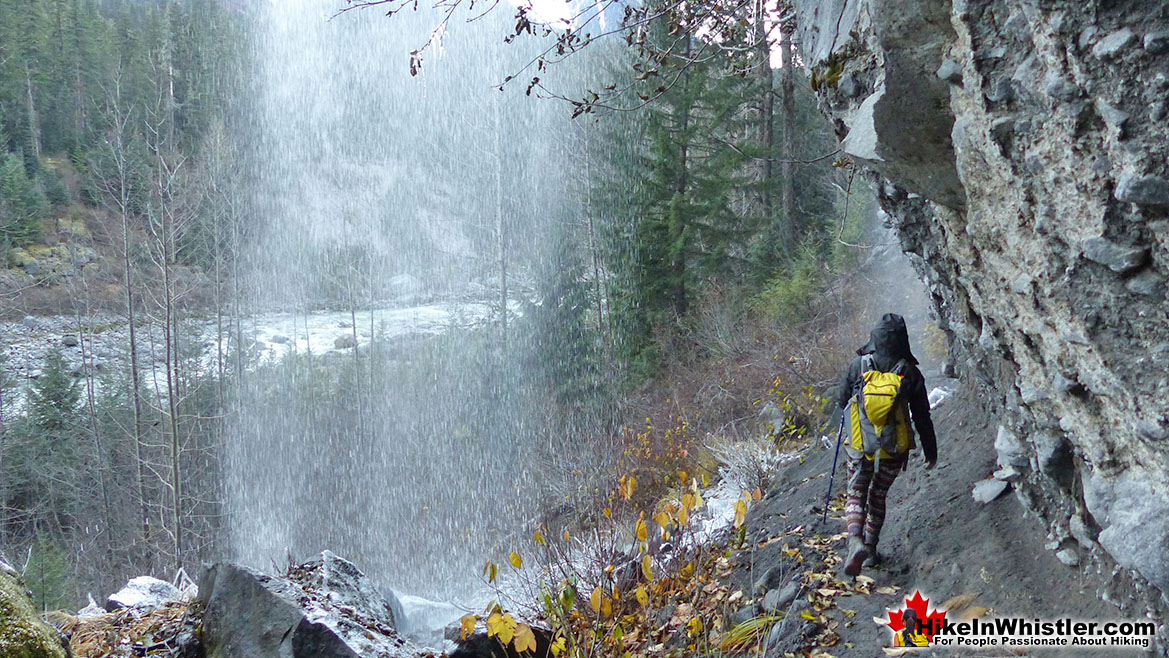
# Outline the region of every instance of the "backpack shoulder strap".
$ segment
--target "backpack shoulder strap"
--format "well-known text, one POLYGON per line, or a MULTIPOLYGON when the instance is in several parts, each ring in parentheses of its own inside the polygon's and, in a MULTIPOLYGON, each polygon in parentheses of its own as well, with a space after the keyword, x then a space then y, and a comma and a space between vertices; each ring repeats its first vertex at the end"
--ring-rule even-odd
POLYGON ((866 354, 861 356, 861 373, 862 375, 866 372, 873 370, 873 354, 866 354))

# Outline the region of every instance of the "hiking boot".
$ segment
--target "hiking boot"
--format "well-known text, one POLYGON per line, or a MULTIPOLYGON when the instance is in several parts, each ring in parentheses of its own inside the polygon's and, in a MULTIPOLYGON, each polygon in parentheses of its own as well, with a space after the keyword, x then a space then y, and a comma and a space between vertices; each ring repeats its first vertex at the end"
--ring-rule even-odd
POLYGON ((865 544, 865 548, 868 553, 868 557, 864 559, 863 564, 864 567, 875 567, 881 564, 882 560, 882 556, 877 551, 876 544, 865 544))
POLYGON ((848 555, 844 571, 847 576, 855 577, 859 575, 863 564, 868 556, 868 552, 867 548, 860 537, 856 536, 850 536, 848 544, 849 548, 848 555))

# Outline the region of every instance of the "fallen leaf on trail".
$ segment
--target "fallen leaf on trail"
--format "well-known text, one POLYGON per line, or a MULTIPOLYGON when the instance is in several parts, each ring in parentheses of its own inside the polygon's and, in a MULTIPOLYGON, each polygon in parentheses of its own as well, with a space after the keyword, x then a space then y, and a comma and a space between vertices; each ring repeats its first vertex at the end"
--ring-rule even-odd
POLYGON ((876 589, 876 593, 889 595, 894 594, 900 589, 898 586, 884 586, 876 589))
POLYGON ((990 608, 975 606, 963 611, 959 616, 959 620, 966 621, 986 616, 992 612, 990 608))
POLYGON ((940 605, 938 609, 949 611, 959 611, 969 606, 981 594, 976 592, 969 592, 952 597, 940 605))
MULTIPOLYGON (((858 584, 869 585, 874 584, 875 580, 868 576, 862 575, 858 575, 855 580, 858 584)), ((948 609, 943 604, 942 609, 948 609)))
POLYGON ((822 595, 828 597, 834 596, 840 594, 842 591, 830 588, 821 588, 816 591, 822 595))
POLYGON ((741 590, 738 590, 732 593, 728 599, 728 603, 734 603, 741 599, 744 595, 741 590))
POLYGON ((879 625, 886 625, 889 623, 889 619, 882 617, 872 617, 873 622, 879 625))

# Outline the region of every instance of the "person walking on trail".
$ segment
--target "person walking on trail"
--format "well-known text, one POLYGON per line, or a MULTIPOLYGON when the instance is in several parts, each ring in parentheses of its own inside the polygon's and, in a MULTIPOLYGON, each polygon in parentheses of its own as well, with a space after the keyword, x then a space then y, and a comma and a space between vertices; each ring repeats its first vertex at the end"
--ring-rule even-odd
POLYGON ((858 350, 841 383, 837 401, 851 430, 846 446, 849 479, 845 512, 848 534, 848 551, 844 573, 856 577, 863 566, 873 566, 880 561, 877 546, 886 511, 886 496, 897 475, 907 467, 909 454, 915 446, 912 424, 917 431, 929 470, 937 463, 937 446, 924 379, 911 352, 905 322, 901 316, 889 313, 884 315, 871 332, 869 342, 858 350))

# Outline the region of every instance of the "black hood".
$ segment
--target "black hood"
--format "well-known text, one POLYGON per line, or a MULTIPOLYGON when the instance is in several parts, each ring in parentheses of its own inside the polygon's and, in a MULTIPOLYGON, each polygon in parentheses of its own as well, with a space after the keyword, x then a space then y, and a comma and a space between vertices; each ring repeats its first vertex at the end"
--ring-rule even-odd
POLYGON ((874 354, 886 357, 903 358, 915 365, 919 364, 911 351, 905 322, 902 316, 896 314, 886 313, 871 331, 869 342, 856 351, 858 355, 874 354))

